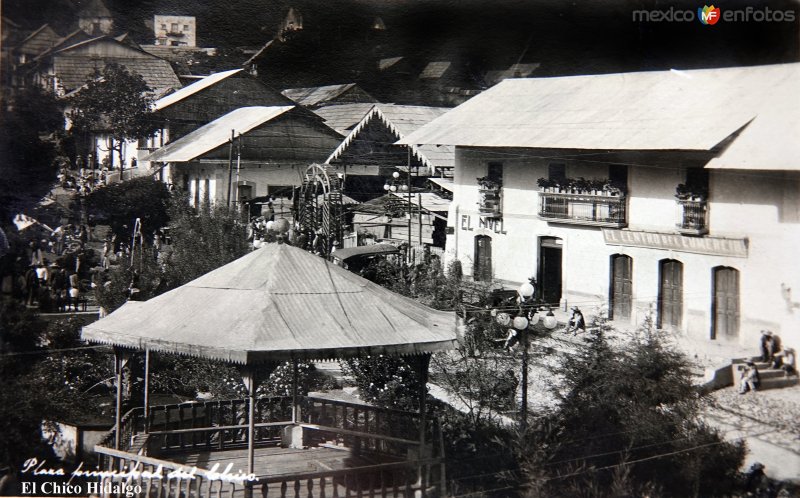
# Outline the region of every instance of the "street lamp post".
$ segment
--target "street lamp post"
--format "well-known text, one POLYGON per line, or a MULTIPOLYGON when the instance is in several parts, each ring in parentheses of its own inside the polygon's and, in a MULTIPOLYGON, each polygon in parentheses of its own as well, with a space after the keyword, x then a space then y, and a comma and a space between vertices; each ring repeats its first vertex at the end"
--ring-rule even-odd
MULTIPOLYGON (((528 376, 529 354, 529 330, 539 322, 543 308, 537 309, 534 303, 535 286, 534 285, 535 279, 529 278, 528 282, 522 284, 517 291, 518 297, 519 311, 513 319, 512 325, 517 332, 522 349, 521 380, 521 387, 520 426, 524 431, 527 426, 528 410, 528 376)), ((545 328, 550 330, 556 327, 557 321, 551 309, 547 309, 547 313, 543 316, 542 323, 545 328)))

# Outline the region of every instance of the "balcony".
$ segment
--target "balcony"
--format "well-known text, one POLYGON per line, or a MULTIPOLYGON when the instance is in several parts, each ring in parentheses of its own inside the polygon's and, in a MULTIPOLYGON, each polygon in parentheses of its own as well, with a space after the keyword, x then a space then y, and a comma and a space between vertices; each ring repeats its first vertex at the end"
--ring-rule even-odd
POLYGON ((678 232, 685 235, 703 235, 708 233, 708 208, 706 200, 678 200, 677 202, 681 209, 681 214, 680 221, 677 225, 678 232))
POLYGON ((627 226, 626 209, 626 199, 624 195, 581 193, 549 192, 539 191, 540 202, 539 217, 550 222, 606 227, 620 228, 627 226))
POLYGON ((480 202, 478 203, 479 207, 479 215, 483 217, 492 218, 498 218, 502 217, 502 200, 501 187, 493 187, 481 186, 479 189, 480 202))

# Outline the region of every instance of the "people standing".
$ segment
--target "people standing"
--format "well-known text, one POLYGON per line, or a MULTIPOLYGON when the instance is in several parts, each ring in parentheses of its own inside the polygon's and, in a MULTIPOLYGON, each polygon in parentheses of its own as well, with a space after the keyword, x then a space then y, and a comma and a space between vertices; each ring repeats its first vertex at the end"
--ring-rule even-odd
POLYGON ((761 361, 770 363, 774 361, 774 356, 776 352, 776 341, 771 330, 761 330, 762 334, 760 342, 761 356, 761 361))

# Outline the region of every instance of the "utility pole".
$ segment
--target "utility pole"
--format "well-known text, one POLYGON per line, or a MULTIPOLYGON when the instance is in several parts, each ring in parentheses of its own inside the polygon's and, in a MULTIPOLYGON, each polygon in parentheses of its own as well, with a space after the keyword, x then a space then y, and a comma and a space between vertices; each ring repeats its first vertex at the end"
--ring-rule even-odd
POLYGON ((230 207, 232 194, 231 192, 232 186, 232 161, 233 145, 235 130, 231 129, 231 138, 229 144, 228 172, 228 183, 227 202, 227 206, 230 207))
POLYGON ((408 176, 407 183, 408 207, 408 256, 409 264, 413 263, 411 262, 412 247, 411 249, 412 242, 412 205, 411 182, 411 149, 410 145, 407 145, 407 172, 408 176))
POLYGON ((235 198, 237 205, 238 209, 239 198, 238 191, 239 193, 238 187, 240 180, 240 167, 241 159, 242 139, 242 135, 240 132, 238 136, 237 149, 236 174, 236 182, 237 188, 235 192, 235 198))

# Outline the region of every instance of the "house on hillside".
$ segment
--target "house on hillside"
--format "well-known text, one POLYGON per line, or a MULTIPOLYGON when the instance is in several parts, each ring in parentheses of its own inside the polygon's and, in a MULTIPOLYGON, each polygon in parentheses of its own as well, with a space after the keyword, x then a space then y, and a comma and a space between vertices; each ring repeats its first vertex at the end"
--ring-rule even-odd
POLYGON ((155 14, 153 23, 155 45, 168 46, 196 47, 196 18, 192 16, 164 15, 155 14))
POLYGON ((362 103, 375 103, 379 101, 360 88, 354 83, 338 85, 330 85, 318 87, 298 88, 284 90, 280 93, 307 108, 313 109, 328 105, 362 103))
POLYGON ((367 113, 350 131, 344 139, 328 158, 326 162, 336 167, 345 177, 345 193, 362 201, 384 194, 383 187, 394 172, 411 173, 413 186, 422 186, 425 178, 432 176, 449 176, 454 164, 454 149, 450 146, 427 145, 406 147, 394 144, 398 140, 408 135, 447 112, 447 108, 385 104, 375 104, 367 113))
POLYGON ((340 142, 341 137, 323 123, 319 117, 295 105, 277 106, 253 106, 237 108, 182 137, 171 141, 145 158, 147 162, 160 164, 162 179, 189 192, 191 205, 198 206, 204 203, 240 205, 257 197, 291 197, 294 188, 301 185, 308 164, 322 162, 340 142))
POLYGON ((733 341, 756 348, 761 329, 771 329, 788 345, 800 345, 800 266, 796 262, 800 236, 800 106, 795 92, 800 84, 800 63, 772 66, 505 80, 405 138, 399 143, 455 146, 454 195, 449 217, 448 260, 461 259, 466 273, 476 280, 494 279, 515 286, 534 275, 539 299, 563 308, 572 305, 595 310, 606 307, 616 324, 633 326, 653 312, 658 328, 677 330, 699 340, 733 341))
POLYGON ((114 21, 113 16, 102 0, 87 0, 81 7, 78 12, 78 28, 93 36, 111 35, 114 30, 114 21))

